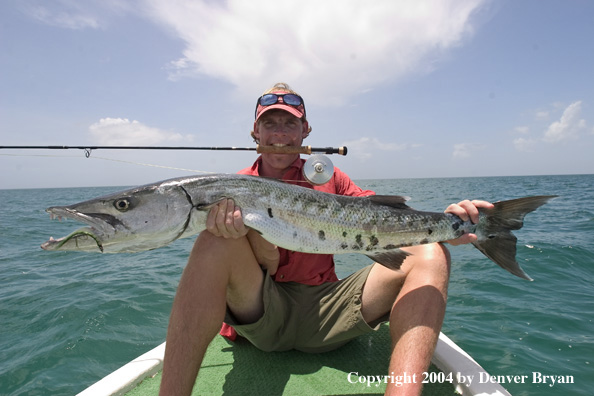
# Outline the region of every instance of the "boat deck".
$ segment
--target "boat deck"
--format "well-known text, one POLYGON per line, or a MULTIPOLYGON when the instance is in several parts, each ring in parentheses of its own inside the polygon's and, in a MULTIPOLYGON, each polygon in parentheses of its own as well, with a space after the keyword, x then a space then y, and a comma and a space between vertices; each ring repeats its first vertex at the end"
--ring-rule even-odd
MULTIPOLYGON (((309 354, 297 351, 277 352, 262 352, 243 339, 232 343, 219 336, 215 337, 208 349, 194 388, 193 395, 303 395, 341 395, 384 394, 386 386, 396 386, 391 383, 368 382, 367 377, 385 377, 389 361, 390 345, 389 326, 383 325, 378 332, 362 336, 334 351, 318 354, 309 354)), ((424 384, 423 395, 510 395, 497 384, 487 384, 471 388, 455 383, 456 373, 475 374, 482 369, 475 361, 441 333, 429 373, 425 379, 432 383, 424 384), (448 373, 453 373, 454 384, 448 381, 448 373)), ((138 396, 157 395, 160 384, 164 343, 88 388, 79 395, 119 395, 138 396)), ((419 382, 424 378, 414 378, 419 382)), ((406 380, 413 381, 410 375, 406 380)))
MULTIPOLYGON (((359 384, 359 376, 384 376, 388 367, 390 338, 388 327, 384 326, 378 334, 361 337, 334 351, 320 354, 309 354, 297 351, 269 353, 260 351, 244 340, 232 343, 218 336, 209 347, 197 379, 193 394, 200 395, 325 395, 384 394, 386 384, 359 384), (351 372, 359 373, 349 376, 351 372)), ((157 395, 161 376, 161 371, 155 377, 145 380, 126 395, 157 395)), ((427 386, 425 395, 435 395, 446 396, 455 394, 454 386, 447 382, 427 386)))

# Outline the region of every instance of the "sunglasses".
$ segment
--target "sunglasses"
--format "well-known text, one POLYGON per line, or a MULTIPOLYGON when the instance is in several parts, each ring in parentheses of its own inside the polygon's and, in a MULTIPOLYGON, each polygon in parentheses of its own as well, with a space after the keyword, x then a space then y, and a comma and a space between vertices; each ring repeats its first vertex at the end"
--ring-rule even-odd
POLYGON ((279 103, 279 99, 282 98, 282 103, 285 104, 296 107, 303 106, 303 114, 305 117, 305 108, 303 99, 298 95, 289 93, 285 94, 275 94, 272 93, 263 95, 258 99, 255 114, 257 117, 258 106, 269 106, 274 104, 279 103))

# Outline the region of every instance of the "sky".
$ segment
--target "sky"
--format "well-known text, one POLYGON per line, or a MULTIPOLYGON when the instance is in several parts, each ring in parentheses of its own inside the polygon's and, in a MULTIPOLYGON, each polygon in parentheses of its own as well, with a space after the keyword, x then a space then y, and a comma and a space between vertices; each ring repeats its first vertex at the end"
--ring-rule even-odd
MULTIPOLYGON (((348 156, 331 155, 330 160, 354 179, 464 177, 594 173, 594 2, 586 0, 302 0, 298 1, 232 0, 3 0, 0 4, 0 145, 23 145, 256 146, 250 137, 256 99, 276 82, 286 82, 304 97, 312 133, 303 143, 317 147, 348 146, 348 156)), ((93 150, 87 159, 83 150, 0 150, 0 189, 138 185, 197 172, 233 173, 250 165, 257 158, 254 152, 204 151, 93 150)))

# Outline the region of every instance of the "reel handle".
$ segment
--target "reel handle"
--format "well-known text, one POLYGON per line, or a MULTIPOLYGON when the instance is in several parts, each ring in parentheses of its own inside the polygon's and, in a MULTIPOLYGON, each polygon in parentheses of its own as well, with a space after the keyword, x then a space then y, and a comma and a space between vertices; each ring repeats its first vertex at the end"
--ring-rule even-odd
POLYGON ((323 155, 315 154, 310 157, 304 164, 303 169, 303 176, 311 185, 322 185, 328 182, 332 177, 334 172, 334 168, 333 164, 329 158, 323 155))

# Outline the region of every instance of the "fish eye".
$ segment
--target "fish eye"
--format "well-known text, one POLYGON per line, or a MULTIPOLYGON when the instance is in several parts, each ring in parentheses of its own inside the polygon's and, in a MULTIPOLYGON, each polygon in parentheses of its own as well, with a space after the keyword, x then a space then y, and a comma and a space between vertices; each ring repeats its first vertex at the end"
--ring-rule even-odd
POLYGON ((130 200, 127 198, 123 198, 116 200, 114 203, 115 208, 120 211, 123 212, 127 211, 130 207, 130 200))

